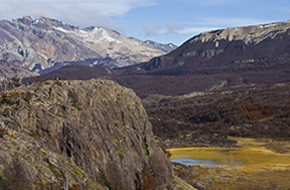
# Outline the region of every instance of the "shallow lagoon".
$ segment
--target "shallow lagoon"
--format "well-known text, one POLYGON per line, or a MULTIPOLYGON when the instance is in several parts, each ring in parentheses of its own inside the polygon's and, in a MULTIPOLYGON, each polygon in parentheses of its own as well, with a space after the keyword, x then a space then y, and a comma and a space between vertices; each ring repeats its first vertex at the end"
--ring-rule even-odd
POLYGON ((175 163, 179 163, 185 165, 203 165, 209 167, 223 166, 227 166, 232 167, 239 166, 243 165, 243 163, 238 161, 226 160, 218 161, 220 160, 207 160, 193 159, 183 158, 179 158, 177 159, 172 159, 171 162, 175 163))
MULTIPOLYGON (((170 158, 172 162, 179 163, 185 165, 191 165, 193 171, 198 175, 192 179, 198 181, 206 185, 207 189, 238 189, 242 188, 251 189, 268 189, 274 186, 282 189, 290 187, 289 175, 290 173, 290 152, 282 154, 273 151, 268 148, 269 143, 272 144, 272 140, 262 141, 256 139, 242 138, 230 138, 233 140, 237 140, 239 148, 201 147, 168 149, 172 155, 170 158)), ((285 149, 290 150, 290 142, 286 142, 281 144, 285 149)))
POLYGON ((270 150, 265 147, 263 142, 260 142, 254 139, 244 138, 232 138, 238 141, 238 147, 231 148, 211 147, 203 147, 181 148, 168 149, 172 156, 170 157, 171 161, 187 165, 204 165, 210 167, 234 167, 241 170, 245 171, 249 171, 262 172, 266 170, 274 170, 279 167, 279 171, 281 168, 290 168, 290 154, 282 154, 276 153, 270 150))

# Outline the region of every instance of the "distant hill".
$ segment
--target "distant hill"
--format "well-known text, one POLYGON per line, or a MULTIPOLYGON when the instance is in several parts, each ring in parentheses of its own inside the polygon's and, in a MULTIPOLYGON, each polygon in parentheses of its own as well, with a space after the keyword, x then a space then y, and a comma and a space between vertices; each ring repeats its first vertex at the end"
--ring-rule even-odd
POLYGON ((82 65, 68 65, 49 73, 41 75, 42 76, 32 77, 28 77, 22 80, 22 82, 26 84, 33 83, 37 81, 46 80, 56 80, 54 79, 62 80, 87 80, 97 78, 110 79, 113 77, 117 77, 118 73, 107 66, 103 64, 104 65, 97 65, 93 67, 82 65))
POLYGON ((66 24, 58 20, 44 17, 38 19, 28 16, 14 20, 0 20, 0 57, 12 64, 20 66, 29 70, 40 74, 47 73, 66 65, 80 64, 90 66, 94 65, 107 64, 110 68, 117 67, 121 67, 135 64, 150 60, 152 58, 166 53, 177 47, 172 44, 161 44, 154 42, 142 41, 135 38, 128 38, 115 31, 100 27, 90 27, 83 29, 72 25, 66 24))

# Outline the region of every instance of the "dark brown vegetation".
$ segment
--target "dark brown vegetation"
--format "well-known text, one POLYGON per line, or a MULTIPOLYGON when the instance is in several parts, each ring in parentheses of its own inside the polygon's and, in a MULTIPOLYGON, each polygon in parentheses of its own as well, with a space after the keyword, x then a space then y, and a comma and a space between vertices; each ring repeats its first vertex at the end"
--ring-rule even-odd
POLYGON ((206 145, 223 146, 232 145, 233 142, 227 140, 226 136, 251 137, 266 137, 274 140, 285 139, 289 140, 290 134, 289 125, 290 127, 290 83, 261 86, 255 86, 247 88, 237 89, 232 89, 229 91, 218 91, 191 98, 182 98, 178 100, 171 100, 165 98, 157 103, 145 104, 146 109, 153 125, 153 132, 162 139, 170 139, 168 145, 181 145, 185 144, 192 145, 206 145))

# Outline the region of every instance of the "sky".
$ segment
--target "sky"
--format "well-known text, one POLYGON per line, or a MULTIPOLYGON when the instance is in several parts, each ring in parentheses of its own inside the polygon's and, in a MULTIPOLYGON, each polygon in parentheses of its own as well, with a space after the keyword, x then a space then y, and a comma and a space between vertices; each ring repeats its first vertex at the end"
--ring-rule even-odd
POLYGON ((32 16, 36 18, 43 16, 57 19, 62 21, 83 28, 90 26, 101 26, 119 31, 122 35, 138 38, 142 40, 153 40, 162 43, 173 43, 177 45, 181 44, 190 38, 202 32, 218 29, 267 23, 281 21, 286 21, 290 19, 290 0, 0 0, 0 19, 14 19, 26 16, 32 16))

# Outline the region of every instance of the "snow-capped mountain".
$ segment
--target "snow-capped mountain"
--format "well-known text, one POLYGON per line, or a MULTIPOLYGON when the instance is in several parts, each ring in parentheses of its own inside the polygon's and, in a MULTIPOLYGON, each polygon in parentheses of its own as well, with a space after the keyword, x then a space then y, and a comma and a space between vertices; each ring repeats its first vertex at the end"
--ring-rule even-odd
POLYGON ((121 67, 147 61, 153 57, 161 55, 177 47, 171 44, 165 45, 156 43, 154 44, 146 42, 133 38, 128 38, 115 31, 100 27, 90 27, 83 29, 69 24, 65 24, 58 20, 44 17, 38 19, 28 16, 14 20, 0 20, 0 59, 6 60, 10 63, 18 65, 37 73, 41 73, 54 70, 63 66, 71 64, 94 65, 105 64, 112 68, 121 67))

